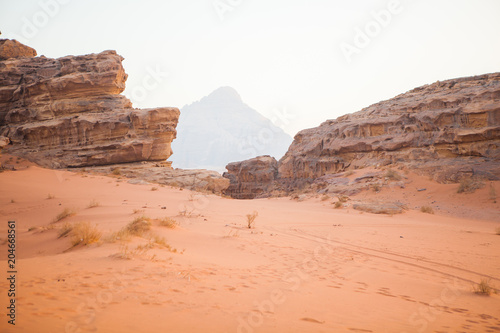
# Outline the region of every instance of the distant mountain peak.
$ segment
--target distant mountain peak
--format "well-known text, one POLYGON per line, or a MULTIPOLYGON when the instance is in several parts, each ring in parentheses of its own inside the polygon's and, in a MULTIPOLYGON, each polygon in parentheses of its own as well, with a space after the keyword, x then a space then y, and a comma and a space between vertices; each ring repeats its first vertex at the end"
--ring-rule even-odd
POLYGON ((206 98, 210 100, 223 100, 227 101, 231 100, 233 101, 242 102, 241 96, 238 93, 234 88, 228 86, 224 86, 217 89, 204 98, 206 98))

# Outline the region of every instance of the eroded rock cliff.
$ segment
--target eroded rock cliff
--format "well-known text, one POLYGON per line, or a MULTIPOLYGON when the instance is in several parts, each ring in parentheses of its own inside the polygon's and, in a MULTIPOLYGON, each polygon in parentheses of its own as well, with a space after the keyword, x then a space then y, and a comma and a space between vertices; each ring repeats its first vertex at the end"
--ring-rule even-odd
MULTIPOLYGON (((304 130, 298 133, 285 156, 279 161, 277 175, 268 187, 281 187, 290 189, 310 185, 318 178, 352 169, 393 165, 400 165, 420 173, 429 175, 439 182, 456 182, 464 177, 479 176, 485 179, 500 180, 500 72, 439 82, 414 89, 389 100, 375 104, 358 112, 327 121, 315 128, 304 130)), ((252 188, 251 184, 246 184, 242 192, 251 193, 252 188)), ((232 179, 231 183, 244 183, 237 179, 232 179)), ((264 184, 255 184, 254 187, 262 187, 264 184)))
POLYGON ((171 143, 175 136, 179 113, 178 108, 134 109, 128 99, 120 94, 124 89, 127 76, 122 65, 123 58, 114 51, 105 51, 101 53, 78 56, 68 56, 56 59, 41 57, 29 58, 25 57, 8 59, 0 62, 0 134, 9 138, 12 145, 7 148, 9 153, 24 157, 41 165, 55 168, 88 166, 141 161, 152 161, 165 160, 172 154, 171 143))

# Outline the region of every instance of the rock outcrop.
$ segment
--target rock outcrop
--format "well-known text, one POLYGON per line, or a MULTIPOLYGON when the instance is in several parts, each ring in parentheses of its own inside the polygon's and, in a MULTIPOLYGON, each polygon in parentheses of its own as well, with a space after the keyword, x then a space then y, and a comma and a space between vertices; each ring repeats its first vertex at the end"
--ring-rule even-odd
POLYGON ((237 199, 251 199, 269 196, 274 186, 274 182, 278 175, 278 162, 271 156, 266 155, 239 162, 230 163, 226 166, 227 172, 223 174, 223 177, 228 178, 230 182, 229 187, 225 190, 225 194, 237 199))
MULTIPOLYGON (((278 174, 273 183, 290 189, 310 185, 318 178, 352 169, 393 165, 400 165, 420 173, 429 175, 439 182, 458 182, 462 177, 479 176, 485 179, 496 180, 500 179, 500 73, 495 73, 439 82, 414 89, 389 100, 375 104, 358 112, 327 121, 315 128, 303 130, 296 135, 288 151, 278 164, 278 174)), ((252 185, 246 184, 247 191, 251 192, 252 185)), ((258 188, 266 185, 254 184, 258 188)))
POLYGON ((15 40, 4 39, 0 39, 0 60, 6 60, 12 58, 18 58, 27 57, 29 58, 37 56, 36 50, 19 42, 15 40))
POLYGON ((154 161, 165 160, 172 154, 171 143, 175 136, 179 113, 178 108, 134 109, 128 99, 120 94, 124 89, 127 76, 122 65, 123 58, 114 51, 105 51, 101 53, 78 56, 68 56, 56 59, 42 57, 11 59, 0 61, 0 134, 9 138, 12 144, 8 149, 9 153, 20 156, 44 166, 56 168, 90 166, 141 161, 154 161))

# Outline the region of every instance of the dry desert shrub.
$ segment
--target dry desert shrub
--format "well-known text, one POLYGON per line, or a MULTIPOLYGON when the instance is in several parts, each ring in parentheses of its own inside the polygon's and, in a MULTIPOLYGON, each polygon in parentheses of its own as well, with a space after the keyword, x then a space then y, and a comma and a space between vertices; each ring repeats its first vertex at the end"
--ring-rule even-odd
POLYGON ((475 177, 472 177, 468 178, 464 178, 460 181, 459 186, 457 190, 457 193, 472 193, 481 188, 484 187, 484 183, 479 178, 475 177))
POLYGON ((321 201, 326 201, 330 199, 330 198, 331 197, 326 194, 325 194, 321 197, 321 201))
POLYGON ((338 201, 334 203, 334 207, 335 209, 339 209, 343 207, 343 203, 340 201, 338 201))
POLYGON ((102 234, 97 228, 96 226, 92 226, 89 222, 80 222, 75 224, 74 224, 70 233, 72 237, 72 246, 76 246, 80 244, 87 245, 98 242, 101 238, 102 234))
POLYGON ((55 195, 54 195, 50 193, 47 195, 47 199, 50 199, 48 200, 53 199, 55 198, 55 195))
POLYGON ((65 223, 64 223, 58 233, 58 238, 65 237, 73 230, 73 225, 67 222, 65 223))
POLYGON ((76 215, 76 211, 74 209, 66 208, 64 210, 55 217, 53 222, 58 222, 68 217, 70 217, 76 215))
POLYGON ((158 189, 158 187, 153 187, 152 186, 151 191, 157 191, 158 189))
POLYGON ((434 214, 434 211, 432 207, 428 206, 422 206, 420 210, 422 213, 433 214, 434 214))
POLYGON ((488 296, 492 293, 494 292, 494 288, 491 285, 488 279, 482 279, 480 282, 480 283, 475 286, 474 287, 474 292, 477 294, 488 296))
POLYGON ((146 211, 143 209, 133 209, 133 214, 143 213, 146 211))
POLYGON ((252 214, 248 214, 246 215, 247 219, 247 224, 249 229, 252 228, 255 222, 256 217, 258 216, 258 212, 256 211, 255 210, 252 214))
POLYGON ((396 181, 400 181, 402 178, 400 174, 396 171, 392 169, 388 169, 385 175, 385 177, 391 180, 396 181))
POLYGON ((94 199, 88 204, 87 208, 92 208, 99 207, 100 205, 100 203, 94 199))
POLYGON ((143 216, 141 216, 136 218, 125 227, 125 231, 132 235, 137 236, 142 236, 143 234, 151 229, 151 221, 149 217, 143 216))
POLYGON ((159 224, 162 226, 173 229, 177 227, 178 223, 177 221, 172 218, 168 217, 164 217, 166 218, 161 219, 159 224))

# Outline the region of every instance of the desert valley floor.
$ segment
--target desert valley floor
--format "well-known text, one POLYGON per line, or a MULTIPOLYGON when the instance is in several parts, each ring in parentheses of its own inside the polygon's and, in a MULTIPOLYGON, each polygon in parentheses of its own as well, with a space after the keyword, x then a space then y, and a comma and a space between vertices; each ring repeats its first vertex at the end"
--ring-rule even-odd
POLYGON ((500 289, 500 238, 495 231, 500 225, 500 206, 490 198, 491 187, 500 194, 500 182, 493 182, 472 194, 456 194, 457 184, 441 185, 409 172, 407 176, 411 182, 404 188, 384 188, 380 193, 362 192, 355 199, 402 200, 410 209, 401 215, 375 215, 354 210, 349 206, 334 210, 335 199, 311 195, 300 201, 288 197, 253 200, 237 200, 152 184, 134 186, 125 179, 65 171, 56 171, 29 165, 0 173, 0 244, 2 275, 0 332, 350 332, 500 332, 500 295, 494 292, 489 296, 476 294, 473 289, 482 279, 500 289), (15 220, 17 224, 17 314, 15 327, 7 323, 7 220, 15 220), (100 242, 72 247, 71 236, 60 237, 62 228, 87 221, 102 233, 100 242), (112 235, 140 216, 150 217, 153 228, 147 233, 124 240, 112 235), (178 222, 174 229, 159 225, 166 216, 178 222), (75 213, 54 223, 55 216, 67 208, 75 213), (246 215, 258 211, 253 228, 248 229, 246 215), (432 204, 436 214, 421 213, 420 206, 432 204))

